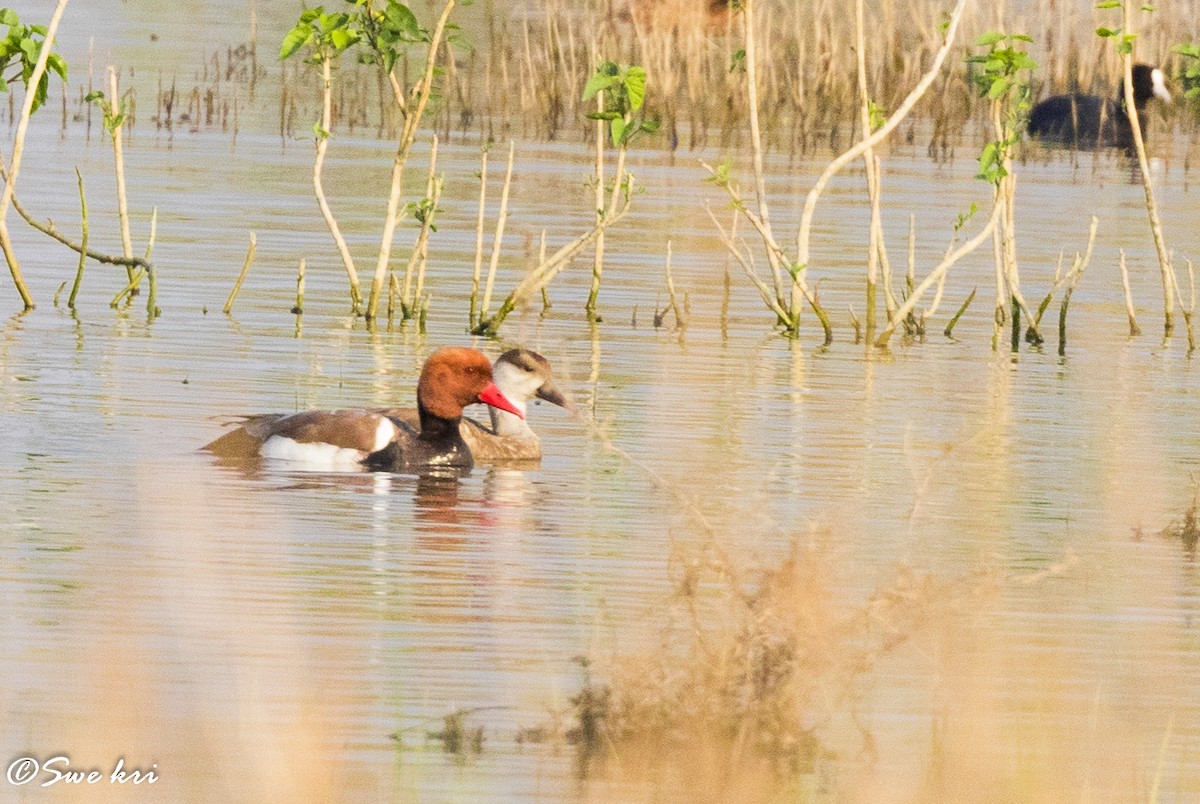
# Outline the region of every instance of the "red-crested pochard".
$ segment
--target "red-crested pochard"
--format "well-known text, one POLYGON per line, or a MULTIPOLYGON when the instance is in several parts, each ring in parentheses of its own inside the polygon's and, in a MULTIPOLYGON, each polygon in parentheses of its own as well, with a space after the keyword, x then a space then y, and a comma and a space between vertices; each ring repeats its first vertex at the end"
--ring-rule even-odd
POLYGON ((411 425, 377 410, 309 411, 287 415, 272 414, 247 417, 238 428, 203 447, 222 458, 250 457, 254 455, 324 467, 364 465, 371 469, 400 471, 434 467, 470 468, 475 461, 459 430, 465 405, 482 402, 521 418, 523 411, 508 400, 493 382, 491 362, 480 351, 459 347, 445 347, 434 352, 425 363, 418 382, 416 421, 411 425))
MULTIPOLYGON (((460 434, 477 462, 489 462, 540 459, 542 452, 539 438, 528 425, 525 416, 528 404, 536 398, 570 409, 570 404, 564 394, 553 384, 550 362, 539 353, 523 348, 514 348, 497 357, 493 370, 494 382, 506 399, 518 410, 517 414, 493 406, 489 408, 491 428, 469 417, 461 421, 460 434)), ((402 409, 379 410, 383 415, 411 426, 416 426, 419 412, 413 408, 402 409)))

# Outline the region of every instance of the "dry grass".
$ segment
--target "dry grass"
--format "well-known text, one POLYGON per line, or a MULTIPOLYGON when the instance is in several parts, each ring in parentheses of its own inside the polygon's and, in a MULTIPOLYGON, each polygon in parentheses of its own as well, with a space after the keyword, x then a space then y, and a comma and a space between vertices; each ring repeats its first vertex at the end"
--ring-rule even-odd
POLYGON ((841 598, 833 554, 821 538, 794 542, 785 557, 770 568, 738 567, 711 544, 677 557, 676 591, 656 648, 583 663, 583 685, 560 722, 560 734, 577 747, 581 772, 598 780, 598 787, 644 782, 666 792, 683 790, 712 801, 764 801, 833 784, 835 771, 874 754, 874 737, 860 713, 861 698, 878 664, 922 634, 931 623, 947 621, 976 608, 996 587, 993 573, 982 571, 946 582, 899 567, 861 602, 841 598))

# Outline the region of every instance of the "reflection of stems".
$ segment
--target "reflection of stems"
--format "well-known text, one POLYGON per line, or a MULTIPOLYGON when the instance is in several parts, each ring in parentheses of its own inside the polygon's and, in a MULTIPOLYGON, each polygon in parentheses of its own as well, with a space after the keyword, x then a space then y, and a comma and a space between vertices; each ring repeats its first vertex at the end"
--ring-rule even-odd
POLYGON ((12 278, 26 310, 34 309, 34 302, 25 284, 11 241, 7 226, 7 213, 9 205, 14 200, 15 182, 19 172, 23 150, 33 103, 36 96, 36 88, 44 75, 56 31, 69 0, 59 0, 43 35, 43 41, 34 68, 26 82, 26 90, 16 131, 14 135, 11 168, 6 177, 3 192, 0 196, 0 248, 8 265, 12 278))
POLYGON ((350 285, 350 292, 353 312, 357 313, 362 302, 358 276, 348 247, 327 201, 323 188, 322 171, 328 145, 332 117, 331 62, 327 56, 321 61, 322 73, 323 103, 321 129, 316 138, 316 152, 313 171, 313 185, 319 207, 334 240, 336 247, 346 269, 350 285))
MULTIPOLYGON (((68 308, 74 309, 77 296, 80 289, 86 262, 86 252, 89 234, 88 213, 81 172, 76 168, 81 208, 81 245, 77 270, 67 304, 68 308)), ((133 269, 128 267, 128 272, 132 273, 133 269)))

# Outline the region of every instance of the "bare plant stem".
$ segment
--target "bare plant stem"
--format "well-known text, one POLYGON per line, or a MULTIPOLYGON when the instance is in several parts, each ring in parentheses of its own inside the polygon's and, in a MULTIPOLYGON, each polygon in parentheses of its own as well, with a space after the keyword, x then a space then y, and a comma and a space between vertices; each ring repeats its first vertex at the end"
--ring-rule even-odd
POLYGON ((472 328, 477 324, 478 310, 478 295, 482 264, 486 196, 487 192, 487 178, 488 148, 486 145, 481 151, 480 185, 479 206, 477 219, 475 256, 470 299, 468 328, 472 328))
POLYGON ((303 314, 304 308, 305 282, 306 262, 302 257, 299 262, 297 280, 296 302, 294 306, 291 310, 292 314, 299 316, 303 314))
POLYGON ((963 303, 958 309, 954 315, 949 321, 943 333, 948 338, 953 338, 952 333, 955 326, 959 320, 965 313, 968 308, 975 297, 977 288, 974 287, 963 303))
POLYGON ((316 133, 316 151, 313 170, 313 187, 320 210, 334 240, 336 248, 341 258, 349 279, 352 313, 358 314, 362 301, 358 275, 348 247, 326 198, 323 187, 322 173, 332 125, 332 78, 330 57, 321 61, 322 81, 322 107, 321 130, 316 133))
POLYGON ((987 223, 980 232, 956 250, 945 257, 939 265, 935 267, 904 301, 898 308, 886 326, 876 339, 875 344, 879 347, 886 347, 894 331, 911 312, 922 295, 932 285, 940 280, 941 276, 963 257, 972 252, 990 236, 999 222, 1002 208, 1002 204, 996 203, 987 223))
POLYGON ((590 245, 610 226, 620 221, 628 213, 634 192, 633 176, 624 174, 625 150, 623 145, 618 158, 615 179, 615 187, 624 190, 623 196, 611 199, 603 217, 597 220, 593 228, 561 247, 526 275, 523 279, 506 298, 494 316, 486 317, 486 311, 481 317, 481 321, 472 332, 477 335, 494 336, 505 319, 518 305, 523 303, 544 287, 580 253, 590 245))
POLYGON ((495 277, 498 265, 507 215, 507 208, 513 168, 515 151, 515 145, 511 140, 497 221, 485 284, 484 293, 480 308, 479 316, 480 322, 488 316, 495 277))
MULTIPOLYGON (((595 186, 595 200, 597 221, 604 216, 605 186, 604 180, 605 176, 604 158, 606 130, 605 120, 597 119, 595 129, 596 139, 595 186)), ((602 231, 595 240, 592 281, 585 309, 589 321, 597 321, 596 308, 603 270, 604 250, 604 237, 602 231)), ((596 93, 598 112, 603 113, 605 109, 603 90, 596 93)))
POLYGON ((375 318, 387 273, 394 236, 399 217, 403 174, 419 122, 423 116, 432 92, 437 57, 450 14, 457 0, 447 0, 431 36, 423 74, 413 89, 413 101, 402 108, 404 123, 393 163, 392 180, 378 258, 366 311, 366 318, 371 321, 375 318))
MULTIPOLYGON (((957 0, 944 34, 943 44, 938 50, 926 72, 883 126, 832 161, 818 178, 806 198, 796 239, 797 269, 797 281, 793 284, 790 310, 798 313, 803 292, 801 281, 809 263, 812 223, 818 199, 832 177, 848 164, 889 136, 908 114, 928 89, 937 76, 954 43, 955 36, 969 0, 957 0)), ((889 339, 891 331, 885 331, 889 339)), ((889 330, 894 326, 890 321, 889 330)))
MULTIPOLYGON (((863 152, 869 201, 871 208, 866 284, 865 337, 869 341, 874 338, 876 323, 876 288, 878 280, 879 248, 882 231, 880 205, 881 193, 877 162, 873 147, 867 147, 863 152)), ((855 0, 855 43, 860 119, 863 139, 869 138, 871 131, 871 104, 867 83, 865 50, 866 46, 864 11, 864 0, 855 0)))
POLYGON ((432 225, 436 207, 435 189, 440 196, 440 185, 436 176, 438 145, 438 138, 436 134, 431 137, 430 159, 425 198, 432 202, 424 217, 415 247, 406 265, 401 300, 402 317, 407 320, 416 316, 418 304, 422 295, 423 285, 423 270, 418 270, 418 280, 414 298, 413 284, 414 271, 420 263, 423 269, 423 251, 428 239, 430 229, 432 225))
POLYGON ((15 184, 18 176, 33 103, 36 94, 34 90, 44 74, 57 29, 69 0, 58 0, 44 34, 44 40, 33 69, 26 83, 27 91, 24 96, 20 115, 13 139, 13 148, 9 169, 6 174, 3 192, 0 196, 0 248, 8 265, 12 278, 26 310, 34 309, 34 303, 23 278, 11 241, 7 226, 7 211, 14 198, 15 184))
POLYGON ((444 178, 438 177, 433 184, 430 208, 419 232, 416 251, 418 259, 414 302, 420 303, 421 316, 423 320, 429 300, 424 292, 426 268, 428 255, 428 244, 436 214, 437 206, 440 201, 444 183, 444 178))
POLYGON ((227 315, 230 313, 235 300, 247 275, 252 263, 256 247, 256 235, 252 232, 250 236, 249 248, 240 273, 230 294, 222 311, 227 315))
POLYGON ((1186 262, 1188 268, 1189 284, 1189 303, 1183 310, 1188 340, 1188 355, 1194 354, 1196 347, 1193 323, 1196 301, 1196 282, 1194 265, 1192 260, 1188 259, 1186 262))
MULTIPOLYGON (((83 253, 89 258, 101 263, 136 268, 135 279, 141 280, 137 274, 144 271, 152 276, 155 271, 154 266, 149 261, 149 250, 146 258, 112 256, 89 249, 74 242, 57 230, 51 220, 44 223, 38 221, 26 210, 14 194, 11 199, 12 208, 32 227, 78 253, 83 253)), ((133 289, 132 283, 120 292, 114 303, 133 289)), ((7 177, 2 160, 0 160, 0 180, 7 177)), ((152 219, 152 241, 154 227, 156 223, 156 209, 152 219)), ((0 248, 4 248, 4 243, 0 240, 0 248)))
MULTIPOLYGON (((1129 119, 1138 160, 1146 202, 1146 208, 1159 262, 1163 285, 1164 335, 1169 337, 1173 330, 1173 315, 1174 305, 1171 261, 1160 224, 1146 149, 1138 112, 1134 101, 1132 76, 1133 56, 1132 51, 1122 55, 1124 78, 1124 95, 1126 111, 1129 119)), ((1123 33, 1128 36, 1133 34, 1133 14, 1135 7, 1140 9, 1141 3, 1134 4, 1133 0, 1123 0, 1123 33)))
POLYGON ((1121 249, 1119 253, 1119 265, 1121 273, 1127 315, 1129 326, 1130 335, 1135 336, 1140 335, 1141 331, 1136 319, 1124 249, 1121 249))
MULTIPOLYGON (((759 116, 758 89, 758 51, 756 31, 755 0, 745 0, 742 5, 744 31, 748 113, 751 137, 751 143, 758 225, 765 241, 774 239, 771 231, 769 209, 766 193, 762 143, 759 116)), ((779 302, 779 307, 784 307, 783 300, 784 296, 780 252, 768 247, 767 254, 773 280, 775 295, 779 302)), ((796 331, 798 324, 798 316, 787 322, 789 330, 796 331)))
MULTIPOLYGON (((114 124, 110 131, 113 147, 116 181, 117 207, 123 254, 126 258, 132 257, 133 253, 128 214, 128 206, 123 154, 123 124, 114 124)), ((121 108, 115 67, 108 66, 109 106, 114 117, 120 116, 121 108)), ((133 268, 127 266, 128 278, 132 283, 134 274, 133 268)))
POLYGON ((153 207, 152 211, 149 236, 144 258, 148 266, 147 270, 149 289, 147 296, 147 308, 148 316, 152 319, 161 315, 161 311, 157 306, 157 272, 149 262, 156 239, 157 229, 157 207, 153 207))
POLYGON ((1082 257, 1077 254, 1072 266, 1063 280, 1067 284, 1060 310, 1058 331, 1059 329, 1058 355, 1065 356, 1066 344, 1066 320, 1071 296, 1090 260, 1098 224, 1098 218, 1093 216, 1089 234, 1088 246, 1085 253, 1082 257))
POLYGON ((77 270, 67 304, 68 308, 73 309, 81 286, 86 260, 86 252, 89 234, 88 211, 81 172, 76 167, 81 209, 81 248, 77 270))

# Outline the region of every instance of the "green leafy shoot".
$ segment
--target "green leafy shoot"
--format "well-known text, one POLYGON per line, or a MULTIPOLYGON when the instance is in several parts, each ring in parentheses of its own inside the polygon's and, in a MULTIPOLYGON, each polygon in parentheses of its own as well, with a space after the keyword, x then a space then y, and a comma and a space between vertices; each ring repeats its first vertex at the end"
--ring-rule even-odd
MULTIPOLYGON (((0 91, 7 91, 11 83, 20 83, 30 92, 29 83, 40 52, 45 42, 46 27, 40 25, 22 26, 18 16, 12 9, 0 8, 0 24, 8 27, 7 32, 0 41, 0 91)), ((67 78, 67 64, 61 56, 52 52, 47 57, 47 68, 40 78, 37 86, 32 89, 34 96, 32 110, 36 111, 45 102, 48 92, 50 74, 57 74, 64 83, 67 78)))
POLYGON ((987 32, 976 39, 975 46, 988 48, 986 53, 968 56, 966 60, 969 66, 973 84, 981 97, 985 97, 999 110, 1003 134, 998 140, 988 143, 980 154, 978 178, 995 185, 1008 175, 1005 165, 1011 150, 1019 141, 1032 105, 1030 75, 1037 64, 1020 45, 1033 41, 1029 36, 1022 34, 1006 34, 999 32, 987 32))
POLYGON ((117 104, 118 108, 114 110, 106 93, 100 90, 94 90, 86 95, 84 100, 97 106, 103 112, 104 120, 104 127, 112 134, 123 124, 126 118, 126 103, 124 98, 119 99, 117 104))
POLYGON ((615 62, 608 61, 601 63, 585 85, 582 100, 587 103, 603 92, 604 110, 593 112, 586 115, 591 119, 608 121, 612 143, 618 147, 627 146, 633 138, 641 134, 651 134, 659 130, 659 121, 645 118, 644 108, 647 88, 647 74, 644 68, 634 65, 619 65, 615 62))
POLYGON ((1172 51, 1184 57, 1183 70, 1179 77, 1184 89, 1184 98, 1193 101, 1200 99, 1200 44, 1194 43, 1189 43, 1176 46, 1172 51))
POLYGON ((285 35, 280 52, 280 60, 286 60, 304 48, 308 49, 306 63, 315 64, 331 61, 359 42, 361 34, 357 26, 358 16, 344 13, 326 13, 322 5, 302 12, 296 25, 285 35))

